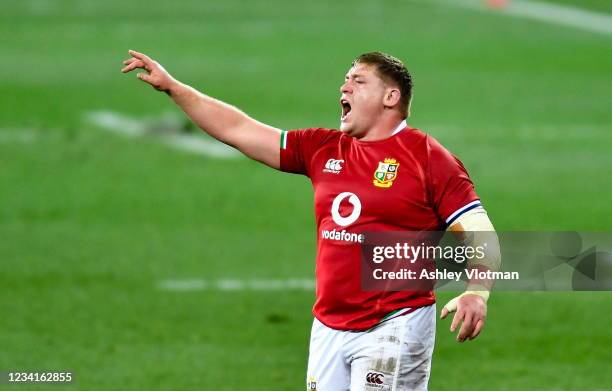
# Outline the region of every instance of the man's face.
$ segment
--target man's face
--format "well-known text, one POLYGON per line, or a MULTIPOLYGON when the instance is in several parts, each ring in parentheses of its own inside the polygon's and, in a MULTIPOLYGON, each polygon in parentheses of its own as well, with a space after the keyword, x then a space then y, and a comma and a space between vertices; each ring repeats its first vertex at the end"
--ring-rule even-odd
POLYGON ((340 104, 342 109, 340 130, 354 137, 361 137, 375 124, 382 113, 384 109, 383 101, 386 91, 386 86, 384 81, 378 76, 375 65, 363 64, 358 63, 350 69, 345 77, 345 81, 340 90, 341 92, 340 104))

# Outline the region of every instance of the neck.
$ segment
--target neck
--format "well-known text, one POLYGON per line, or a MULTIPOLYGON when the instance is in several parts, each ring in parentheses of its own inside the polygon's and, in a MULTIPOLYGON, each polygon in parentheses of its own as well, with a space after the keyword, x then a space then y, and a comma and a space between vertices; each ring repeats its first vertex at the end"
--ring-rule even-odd
POLYGON ((406 125, 406 119, 399 117, 394 117, 379 121, 362 136, 363 137, 358 138, 362 141, 375 141, 384 139, 388 138, 402 130, 406 125))

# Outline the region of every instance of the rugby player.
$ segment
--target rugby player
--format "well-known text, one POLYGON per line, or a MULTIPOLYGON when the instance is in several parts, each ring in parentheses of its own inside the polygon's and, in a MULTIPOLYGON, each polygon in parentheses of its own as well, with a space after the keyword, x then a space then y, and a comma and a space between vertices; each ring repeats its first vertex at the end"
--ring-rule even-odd
MULTIPOLYGON (((407 125, 412 95, 412 78, 401 61, 387 54, 377 52, 362 54, 354 60, 340 89, 340 130, 316 128, 287 131, 257 121, 235 107, 206 95, 172 77, 161 65, 143 53, 130 50, 122 72, 145 69, 137 75, 139 79, 168 94, 190 119, 211 136, 237 149, 247 156, 275 169, 308 176, 314 186, 316 223, 318 232, 316 264, 316 297, 307 371, 307 389, 311 391, 374 390, 426 390, 429 378, 435 333, 435 297, 433 291, 366 291, 361 288, 359 233, 370 231, 493 231, 493 227, 461 162, 430 136, 407 125)), ((442 318, 455 311, 450 329, 453 333, 461 325, 456 339, 460 342, 478 337, 485 323, 489 287, 468 285, 468 290, 445 305, 441 312, 442 318)), ((483 267, 493 268, 500 255, 493 253, 483 267)))

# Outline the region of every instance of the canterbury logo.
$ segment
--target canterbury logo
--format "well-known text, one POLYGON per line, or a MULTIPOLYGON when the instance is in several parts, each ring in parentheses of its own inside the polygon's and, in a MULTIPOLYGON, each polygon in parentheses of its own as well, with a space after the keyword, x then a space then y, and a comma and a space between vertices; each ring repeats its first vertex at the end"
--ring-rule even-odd
POLYGON ((329 159, 326 163, 322 172, 338 174, 342 169, 342 165, 344 162, 344 160, 333 159, 329 159))
POLYGON ((367 383, 380 385, 383 384, 384 380, 384 376, 382 373, 370 372, 366 375, 366 379, 367 383))

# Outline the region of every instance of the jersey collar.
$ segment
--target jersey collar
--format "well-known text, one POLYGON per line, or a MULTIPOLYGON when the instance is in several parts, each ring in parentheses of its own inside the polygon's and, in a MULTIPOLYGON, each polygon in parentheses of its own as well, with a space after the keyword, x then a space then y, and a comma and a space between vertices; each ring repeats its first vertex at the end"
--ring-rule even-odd
POLYGON ((407 121, 404 119, 393 131, 391 135, 391 136, 395 135, 401 131, 405 128, 407 127, 407 121))

